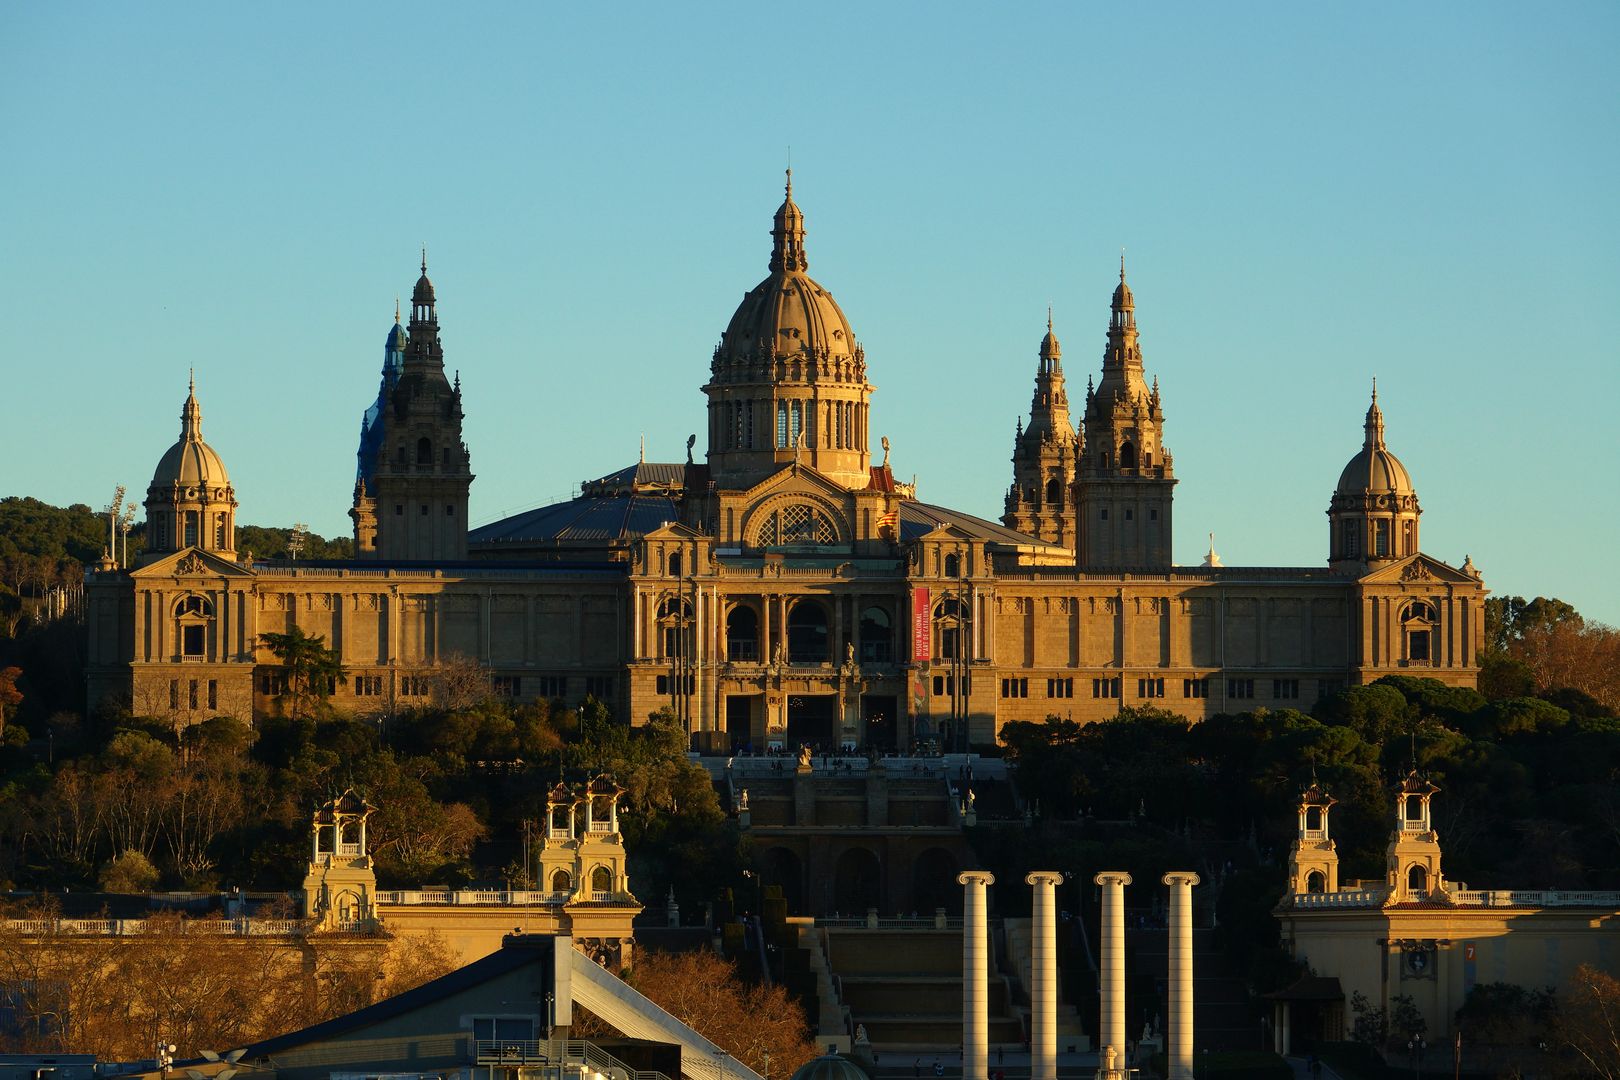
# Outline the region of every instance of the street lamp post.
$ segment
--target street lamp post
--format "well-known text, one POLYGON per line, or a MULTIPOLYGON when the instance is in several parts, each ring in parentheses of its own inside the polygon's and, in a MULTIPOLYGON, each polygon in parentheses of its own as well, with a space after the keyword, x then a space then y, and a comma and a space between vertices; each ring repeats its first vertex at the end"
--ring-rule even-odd
POLYGON ((1413 1036, 1408 1042, 1407 1046, 1415 1077, 1421 1077, 1422 1058, 1426 1047, 1426 1040, 1421 1036, 1413 1036))

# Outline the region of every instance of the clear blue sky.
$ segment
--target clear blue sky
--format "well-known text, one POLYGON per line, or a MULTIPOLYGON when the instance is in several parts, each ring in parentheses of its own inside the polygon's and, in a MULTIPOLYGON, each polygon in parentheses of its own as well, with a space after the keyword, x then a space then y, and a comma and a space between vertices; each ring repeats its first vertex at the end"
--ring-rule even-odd
POLYGON ((1604 4, 775 5, 9 4, 0 9, 0 287, 5 313, 0 492, 102 505, 120 481, 140 492, 176 432, 188 367, 196 367, 206 436, 229 465, 245 521, 345 533, 360 415, 375 393, 384 337, 427 243, 449 365, 463 374, 476 523, 568 494, 575 484, 633 461, 643 432, 652 458, 680 460, 686 434, 705 430, 701 387, 712 349, 741 295, 762 277, 789 146, 813 275, 837 296, 865 346, 875 394, 872 432, 891 436, 897 473, 919 475, 922 498, 998 517, 1016 418, 1026 410, 1049 301, 1076 396, 1099 361, 1119 249, 1127 248, 1149 373, 1160 377, 1177 474, 1176 559, 1196 562, 1211 531, 1227 564, 1316 565, 1326 560, 1326 504, 1341 467, 1359 446, 1369 383, 1377 374, 1392 447, 1416 478, 1425 550, 1456 565, 1471 553, 1496 593, 1560 595, 1591 616, 1620 623, 1620 451, 1614 422, 1620 381, 1620 5, 1604 4))

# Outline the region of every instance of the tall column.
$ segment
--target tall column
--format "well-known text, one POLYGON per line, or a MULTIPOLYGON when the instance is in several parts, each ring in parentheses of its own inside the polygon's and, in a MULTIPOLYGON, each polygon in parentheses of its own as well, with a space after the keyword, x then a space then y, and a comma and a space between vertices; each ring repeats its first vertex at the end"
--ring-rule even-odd
POLYGON ((1115 1053, 1116 1068, 1101 1067, 1098 1073, 1100 1080, 1124 1080, 1125 1025, 1124 886, 1132 883, 1132 877, 1126 872, 1101 872, 1093 880, 1103 888, 1101 918, 1101 955, 1099 968, 1100 996, 1099 1052, 1104 1055, 1110 1047, 1115 1053))
POLYGON ((963 1047, 962 1080, 988 1080, 988 942, 986 886, 994 883, 994 876, 986 871, 969 870, 958 874, 957 881, 965 887, 963 929, 963 1047))
POLYGON ((1169 887, 1168 997, 1170 1026, 1167 1053, 1169 1080, 1194 1080, 1193 971, 1193 944, 1191 890, 1201 880, 1195 872, 1173 872, 1163 875, 1162 882, 1169 887))
POLYGON ((1033 886, 1030 993, 1031 1001, 1031 1080, 1057 1080, 1057 1041, 1056 1018, 1058 993, 1057 986, 1055 888, 1062 880, 1061 873, 1036 871, 1026 876, 1026 883, 1033 886))

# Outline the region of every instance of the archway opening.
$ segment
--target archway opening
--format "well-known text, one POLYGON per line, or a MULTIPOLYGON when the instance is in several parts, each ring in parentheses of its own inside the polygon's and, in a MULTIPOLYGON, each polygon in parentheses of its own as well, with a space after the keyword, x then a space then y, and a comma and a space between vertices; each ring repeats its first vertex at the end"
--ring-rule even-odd
POLYGON ((948 914, 960 914, 962 906, 962 889, 955 880, 958 869, 957 859, 952 853, 942 848, 929 848, 915 860, 913 871, 913 901, 918 915, 928 916, 938 908, 945 908, 948 914))
POLYGON ((1407 879, 1408 890, 1415 893, 1423 893, 1427 891, 1427 870, 1422 864, 1414 864, 1408 868, 1407 879))
POLYGON ((834 878, 833 907, 837 913, 863 914, 868 908, 882 908, 881 867, 878 857, 869 849, 857 847, 844 851, 837 860, 834 878))
POLYGON ((572 881, 570 873, 565 869, 558 868, 551 876, 551 891, 555 893, 569 893, 572 888, 572 881))
POLYGON ((865 608, 861 613, 859 625, 860 647, 860 660, 864 663, 886 663, 891 661, 893 656, 893 639, 892 620, 888 610, 877 606, 865 608))
POLYGON ((592 892, 607 893, 612 892, 612 871, 606 866, 597 866, 592 870, 590 879, 592 892))
POLYGON ((727 659, 733 662, 757 662, 760 656, 759 639, 759 618, 754 608, 744 605, 732 607, 726 618, 726 639, 727 659))
POLYGON ((1119 466, 1123 469, 1132 469, 1136 467, 1136 449, 1130 441, 1121 444, 1119 452, 1119 466))
POLYGON ((829 662, 829 631, 826 611, 821 605, 812 601, 800 601, 791 610, 788 620, 788 659, 790 664, 819 664, 829 662))
POLYGON ((790 914, 803 910, 803 889, 801 860, 795 852, 785 847, 774 847, 765 852, 761 860, 760 871, 762 884, 767 887, 772 886, 780 887, 790 914))
POLYGON ((1320 871, 1314 870, 1307 875, 1306 882, 1306 892, 1315 894, 1325 892, 1325 886, 1326 882, 1324 874, 1320 871))

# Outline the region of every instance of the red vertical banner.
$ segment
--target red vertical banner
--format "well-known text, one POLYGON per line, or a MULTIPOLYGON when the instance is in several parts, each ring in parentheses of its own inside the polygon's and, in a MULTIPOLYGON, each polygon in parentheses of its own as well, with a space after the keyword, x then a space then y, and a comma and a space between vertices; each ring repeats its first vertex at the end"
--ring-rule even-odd
POLYGON ((931 657, 931 615, 930 590, 925 587, 913 589, 912 652, 912 662, 927 662, 931 657))

